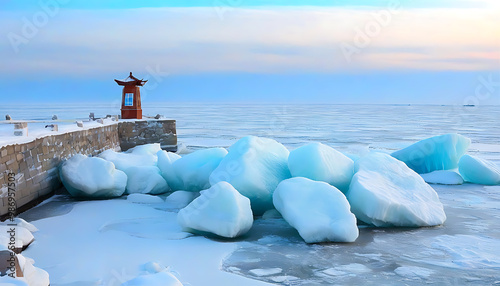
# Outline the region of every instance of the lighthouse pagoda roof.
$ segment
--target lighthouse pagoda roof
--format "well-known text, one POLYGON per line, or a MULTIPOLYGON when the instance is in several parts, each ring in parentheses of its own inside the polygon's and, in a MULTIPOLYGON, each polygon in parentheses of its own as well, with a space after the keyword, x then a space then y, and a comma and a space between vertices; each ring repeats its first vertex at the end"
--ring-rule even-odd
POLYGON ((146 80, 138 79, 132 75, 132 72, 130 72, 130 74, 127 78, 123 80, 119 80, 115 79, 115 83, 116 81, 118 85, 123 86, 142 86, 148 81, 146 80))

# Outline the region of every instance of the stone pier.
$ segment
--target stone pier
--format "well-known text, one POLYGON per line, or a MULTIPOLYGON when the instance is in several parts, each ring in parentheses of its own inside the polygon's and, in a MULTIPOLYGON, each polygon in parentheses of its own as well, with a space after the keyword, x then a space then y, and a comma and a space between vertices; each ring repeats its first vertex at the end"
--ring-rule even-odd
POLYGON ((177 148, 176 120, 163 120, 160 119, 156 120, 130 120, 119 122, 118 130, 120 141, 120 146, 123 152, 137 145, 141 145, 151 143, 160 143, 163 150, 176 152, 177 148))
POLYGON ((9 211, 9 193, 14 194, 18 212, 26 207, 52 195, 61 185, 58 168, 62 161, 78 153, 90 156, 95 156, 107 149, 112 149, 117 151, 129 149, 137 145, 152 143, 160 143, 163 149, 173 151, 177 150, 177 143, 176 124, 175 120, 128 120, 120 121, 116 124, 74 131, 61 134, 49 135, 39 138, 27 143, 7 145, 0 147, 0 216, 5 217, 9 211))

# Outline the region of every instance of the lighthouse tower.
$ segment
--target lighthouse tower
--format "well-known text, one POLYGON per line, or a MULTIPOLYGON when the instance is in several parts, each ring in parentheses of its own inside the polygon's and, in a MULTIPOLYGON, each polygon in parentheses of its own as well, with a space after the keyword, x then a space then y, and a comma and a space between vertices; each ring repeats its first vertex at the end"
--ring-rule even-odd
POLYGON ((144 85, 147 81, 147 80, 138 79, 132 75, 132 71, 127 78, 123 80, 119 80, 115 79, 115 81, 118 85, 123 86, 122 96, 121 115, 121 119, 142 119, 142 113, 140 93, 140 87, 144 85))

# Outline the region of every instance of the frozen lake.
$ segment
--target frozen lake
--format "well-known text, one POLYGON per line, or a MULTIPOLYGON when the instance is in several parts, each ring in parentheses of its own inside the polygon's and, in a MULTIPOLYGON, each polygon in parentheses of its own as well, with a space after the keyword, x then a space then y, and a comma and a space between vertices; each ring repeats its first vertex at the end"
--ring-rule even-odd
MULTIPOLYGON (((415 285, 427 284, 444 285, 483 285, 500 284, 500 186, 486 186, 466 184, 458 186, 433 185, 445 207, 447 220, 443 226, 431 228, 405 229, 360 227, 360 235, 355 243, 345 244, 334 243, 309 245, 281 218, 258 218, 247 235, 236 240, 223 240, 194 236, 181 231, 174 220, 179 207, 170 204, 138 205, 122 199, 99 201, 78 202, 65 195, 56 196, 49 201, 21 215, 41 230, 35 234, 36 242, 22 254, 36 260, 36 266, 46 270, 51 276, 51 285, 118 285, 123 276, 136 276, 142 264, 153 261, 169 266, 178 273, 182 282, 191 285, 259 285, 263 282, 281 285, 348 285, 357 284, 380 285, 394 284, 415 285)), ((405 147, 416 141, 444 133, 458 133, 471 138, 472 142, 468 152, 500 164, 500 106, 486 106, 473 107, 451 106, 337 105, 211 105, 169 104, 149 106, 144 104, 144 113, 153 116, 158 113, 177 120, 179 141, 186 147, 185 152, 208 147, 227 147, 245 135, 254 135, 272 138, 292 149, 312 141, 322 142, 346 153, 361 155, 371 150, 388 152, 405 147)), ((24 109, 20 107, 2 107, 1 112, 10 114, 17 119, 49 119, 56 113, 60 119, 85 118, 92 111, 98 116, 118 113, 118 106, 68 106, 61 108, 24 109)))

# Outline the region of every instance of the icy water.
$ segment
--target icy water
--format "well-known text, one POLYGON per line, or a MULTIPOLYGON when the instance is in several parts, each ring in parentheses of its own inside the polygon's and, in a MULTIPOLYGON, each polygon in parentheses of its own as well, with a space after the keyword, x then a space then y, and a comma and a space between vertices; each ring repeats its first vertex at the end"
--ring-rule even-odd
POLYGON ((256 220, 252 233, 245 244, 224 261, 223 267, 228 271, 272 283, 279 282, 284 285, 358 285, 362 284, 375 285, 420 285, 424 284, 443 285, 500 285, 500 228, 498 224, 500 217, 500 186, 488 187, 469 185, 457 186, 434 186, 444 205, 448 218, 444 226, 429 228, 383 228, 361 227, 359 237, 356 242, 347 244, 329 243, 310 245, 305 244, 297 233, 281 219, 256 220), (274 270, 274 273, 259 276, 254 269, 274 270))
MULTIPOLYGON (((433 185, 445 207, 448 219, 442 227, 405 229, 361 227, 358 241, 350 244, 329 243, 309 245, 304 243, 295 230, 281 218, 257 219, 249 234, 234 242, 220 241, 237 244, 237 249, 220 263, 224 271, 258 280, 280 285, 353 285, 357 284, 380 285, 500 285, 500 186, 486 186, 466 184, 459 186, 433 185)), ((445 106, 347 105, 241 105, 145 104, 144 113, 152 116, 160 114, 177 120, 178 141, 187 147, 184 152, 215 146, 227 147, 243 136, 254 135, 273 138, 292 149, 311 141, 321 142, 348 153, 360 155, 371 150, 391 151, 405 147, 418 140, 446 133, 459 133, 473 140, 469 152, 500 164, 500 106, 481 106, 477 107, 445 106)), ((86 118, 91 111, 98 116, 118 113, 118 107, 110 105, 94 105, 89 107, 75 106, 36 108, 2 107, 0 113, 10 113, 14 118, 33 119, 49 119, 56 113, 61 119, 86 118)), ((37 211, 45 216, 58 215, 70 211, 67 203, 54 202, 24 215, 31 220, 37 211)))
MULTIPOLYGON (((466 107, 460 106, 402 105, 261 105, 201 104, 189 104, 173 103, 151 104, 143 103, 143 115, 152 116, 159 114, 177 121, 178 139, 192 149, 216 146, 227 147, 240 138, 249 135, 266 136, 277 140, 291 149, 311 141, 319 141, 337 148, 354 150, 365 147, 387 149, 391 150, 434 135, 456 132, 471 138, 475 142, 490 144, 500 144, 500 106, 488 106, 466 107)), ((88 118, 89 112, 94 112, 96 117, 103 117, 108 114, 119 114, 119 104, 109 104, 65 105, 55 107, 51 105, 40 105, 26 106, 6 105, 0 106, 0 114, 9 114, 15 119, 50 120, 55 113, 61 119, 88 118)))

